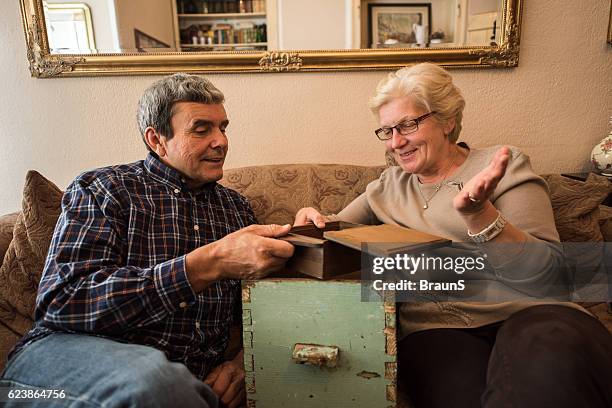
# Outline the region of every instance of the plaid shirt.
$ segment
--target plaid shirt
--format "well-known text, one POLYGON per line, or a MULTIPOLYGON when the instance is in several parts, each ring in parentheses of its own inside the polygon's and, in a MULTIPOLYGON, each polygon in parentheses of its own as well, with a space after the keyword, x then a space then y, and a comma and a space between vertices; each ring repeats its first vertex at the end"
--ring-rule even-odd
POLYGON ((130 164, 103 168, 84 173, 74 180, 63 197, 62 212, 55 229, 38 292, 34 326, 12 353, 54 331, 95 334, 126 342, 151 346, 164 351, 170 360, 184 363, 196 377, 204 378, 211 369, 220 363, 229 338, 229 329, 240 314, 240 282, 235 280, 218 281, 199 293, 194 292, 186 278, 185 255, 192 250, 220 239, 226 235, 257 221, 245 197, 216 183, 211 183, 197 190, 189 190, 179 172, 167 166, 150 153, 146 160, 130 164))

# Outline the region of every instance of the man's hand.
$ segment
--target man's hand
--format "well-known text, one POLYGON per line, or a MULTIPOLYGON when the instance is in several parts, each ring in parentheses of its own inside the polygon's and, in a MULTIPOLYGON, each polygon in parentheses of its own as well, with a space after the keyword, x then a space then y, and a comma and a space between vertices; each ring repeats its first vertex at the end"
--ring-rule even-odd
POLYGON ((275 225, 252 225, 227 235, 219 240, 190 252, 186 257, 186 266, 188 278, 194 290, 198 292, 208 285, 217 280, 224 279, 260 279, 272 272, 281 269, 289 258, 293 255, 294 248, 290 243, 273 238, 286 235, 292 227, 288 224, 283 226, 275 225))
POLYGON ((311 207, 307 207, 301 209, 297 212, 295 217, 294 226, 299 226, 307 224, 308 222, 312 222, 316 226, 319 228, 324 228, 326 223, 330 220, 321 214, 315 209, 311 207))
POLYGON ((218 395, 221 402, 228 408, 235 408, 244 405, 246 401, 245 382, 244 384, 245 374, 243 364, 243 351, 241 351, 234 360, 225 362, 213 369, 206 378, 204 382, 212 388, 214 392, 218 395))

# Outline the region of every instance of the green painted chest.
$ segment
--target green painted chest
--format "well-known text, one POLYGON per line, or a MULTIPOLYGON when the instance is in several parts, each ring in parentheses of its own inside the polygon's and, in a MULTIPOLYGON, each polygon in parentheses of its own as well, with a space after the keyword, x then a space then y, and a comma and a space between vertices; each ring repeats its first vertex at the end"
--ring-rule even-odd
POLYGON ((342 280, 322 281, 311 279, 288 278, 243 282, 242 297, 247 403, 248 408, 289 407, 369 407, 394 407, 396 398, 396 353, 395 304, 390 302, 361 302, 361 283, 357 280, 342 280))

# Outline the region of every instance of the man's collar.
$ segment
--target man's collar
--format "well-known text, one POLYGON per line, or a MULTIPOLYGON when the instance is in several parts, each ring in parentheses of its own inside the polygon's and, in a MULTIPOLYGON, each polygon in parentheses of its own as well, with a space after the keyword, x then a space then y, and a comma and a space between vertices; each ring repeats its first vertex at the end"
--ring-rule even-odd
MULTIPOLYGON (((144 161, 144 166, 147 171, 160 181, 165 182, 176 188, 183 190, 190 190, 186 183, 185 178, 179 171, 165 164, 153 153, 149 152, 149 153, 144 161)), ((193 190, 195 193, 211 191, 216 187, 217 182, 211 182, 193 190)))

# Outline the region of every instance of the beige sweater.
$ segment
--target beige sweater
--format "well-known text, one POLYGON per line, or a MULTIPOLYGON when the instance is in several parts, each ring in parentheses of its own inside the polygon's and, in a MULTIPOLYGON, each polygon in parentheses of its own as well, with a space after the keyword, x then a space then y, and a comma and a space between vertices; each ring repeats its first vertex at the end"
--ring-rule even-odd
MULTIPOLYGON (((494 294, 482 302, 409 302, 400 304, 400 337, 415 331, 436 328, 463 328, 476 327, 504 320, 514 313, 533 304, 524 292, 511 289, 524 285, 531 288, 546 284, 555 279, 563 260, 562 252, 545 181, 533 172, 528 157, 516 148, 511 148, 512 156, 505 175, 495 190, 490 200, 508 221, 528 235, 528 243, 523 246, 529 250, 510 248, 511 259, 503 259, 503 250, 500 258, 491 261, 498 279, 489 281, 486 292, 494 294), (510 285, 502 284, 505 279, 510 285)), ((452 201, 458 191, 457 187, 447 183, 432 197, 435 184, 421 184, 422 195, 417 186, 418 178, 395 166, 384 171, 379 179, 368 184, 366 191, 337 215, 330 218, 361 224, 391 224, 403 226, 445 237, 455 242, 470 242, 465 224, 452 206, 452 201), (428 210, 423 208, 424 196, 430 198, 428 210)), ((464 163, 447 181, 465 183, 481 170, 488 165, 494 154, 501 146, 482 149, 472 149, 464 163)), ((486 281, 486 277, 471 276, 473 280, 486 281)), ((574 304, 563 303, 569 306, 585 310, 574 304)), ((482 299, 482 290, 475 298, 482 299)), ((558 303, 551 301, 538 300, 545 303, 558 303)))

